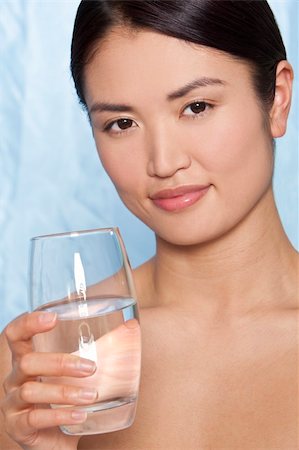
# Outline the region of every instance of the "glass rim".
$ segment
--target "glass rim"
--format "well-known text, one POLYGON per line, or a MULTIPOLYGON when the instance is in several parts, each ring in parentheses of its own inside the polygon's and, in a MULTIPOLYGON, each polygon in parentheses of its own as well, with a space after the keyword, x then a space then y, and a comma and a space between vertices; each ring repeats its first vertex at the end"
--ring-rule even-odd
POLYGON ((108 227, 91 229, 79 230, 63 232, 44 235, 35 236, 31 238, 30 237, 30 241, 35 241, 47 239, 51 238, 72 237, 78 237, 82 235, 94 234, 98 234, 112 232, 119 235, 119 228, 115 226, 111 227, 108 227))

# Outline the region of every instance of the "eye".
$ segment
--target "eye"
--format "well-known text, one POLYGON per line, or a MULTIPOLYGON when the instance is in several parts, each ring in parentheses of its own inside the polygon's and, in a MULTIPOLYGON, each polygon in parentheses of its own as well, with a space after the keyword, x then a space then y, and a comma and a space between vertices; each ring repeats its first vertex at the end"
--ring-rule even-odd
POLYGON ((117 134, 121 133, 129 129, 137 126, 135 122, 131 119, 127 118, 122 118, 117 120, 116 120, 109 123, 105 126, 103 131, 111 132, 117 134))
POLYGON ((196 116, 201 114, 202 113, 206 112, 206 110, 213 107, 214 106, 204 101, 196 101, 186 106, 184 110, 182 115, 187 116, 196 116))

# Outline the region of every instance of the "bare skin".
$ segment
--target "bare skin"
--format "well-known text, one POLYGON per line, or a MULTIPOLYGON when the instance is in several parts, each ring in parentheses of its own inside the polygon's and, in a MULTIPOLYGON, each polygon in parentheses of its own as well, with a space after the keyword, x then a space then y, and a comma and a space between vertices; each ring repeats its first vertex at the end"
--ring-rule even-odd
MULTIPOLYGON (((157 279, 163 271, 156 272, 158 256, 134 272, 141 309, 141 324, 143 332, 143 352, 142 375, 138 408, 134 424, 130 429, 108 434, 81 438, 78 447, 83 450, 102 449, 189 449, 285 449, 289 450, 298 448, 298 424, 297 419, 298 397, 298 323, 297 256, 285 239, 282 247, 271 246, 272 250, 267 255, 275 260, 280 253, 288 256, 280 260, 280 268, 278 272, 262 271, 262 278, 271 289, 265 290, 257 306, 248 308, 249 303, 256 295, 256 288, 249 275, 248 281, 253 287, 250 296, 243 293, 242 302, 243 307, 232 313, 220 301, 216 302, 216 288, 214 306, 198 303, 196 308, 185 307, 178 300, 187 296, 187 291, 179 292, 179 283, 175 286, 173 272, 167 287, 168 299, 174 299, 170 305, 157 305, 159 298, 153 287, 159 284, 157 279)), ((1 442, 4 449, 13 450, 21 447, 2 435, 1 442)), ((251 269, 256 275, 259 264, 265 265, 263 258, 257 258, 251 269)), ((269 243, 273 242, 275 232, 269 232, 269 243)), ((236 270, 237 276, 243 277, 244 271, 236 270)), ((5 366, 9 372, 9 362, 7 358, 5 366)), ((9 354, 1 352, 2 358, 9 354)), ((190 270, 186 273, 190 280, 190 270)))
MULTIPOLYGON (((123 201, 138 217, 153 228, 157 237, 157 252, 155 257, 134 272, 140 311, 143 350, 141 386, 137 413, 134 424, 126 430, 78 439, 63 435, 56 426, 62 419, 40 415, 35 424, 39 439, 24 444, 24 436, 29 433, 27 408, 32 409, 36 403, 47 403, 58 393, 48 386, 36 402, 37 386, 27 396, 27 405, 16 401, 23 385, 45 367, 40 356, 31 353, 29 337, 38 330, 23 321, 20 325, 29 338, 26 342, 13 343, 16 330, 6 332, 14 359, 14 368, 11 372, 10 351, 2 338, 1 355, 3 362, 6 392, 13 393, 4 397, 6 425, 14 439, 18 436, 26 450, 52 450, 54 443, 57 450, 120 450, 163 450, 210 449, 249 450, 266 449, 295 450, 298 446, 298 256, 288 240, 277 213, 272 190, 273 157, 270 138, 284 135, 291 100, 292 68, 284 60, 277 67, 276 95, 269 117, 269 129, 265 128, 247 67, 214 51, 194 47, 167 37, 146 32, 123 34, 117 31, 107 39, 86 71, 86 96, 98 152, 123 201), (162 188, 207 183, 210 187, 207 195, 192 206, 171 213, 156 207, 150 195, 162 188), (166 100, 168 93, 195 79, 194 75, 224 79, 224 86, 201 88, 172 103, 166 100), (91 111, 99 100, 132 105, 131 112, 123 113, 91 111), (215 107, 196 118, 188 105, 197 100, 211 102, 215 107), (132 120, 132 129, 125 133, 119 131, 117 122, 121 117, 132 120), (20 354, 29 353, 32 364, 26 366, 20 354), (114 120, 112 131, 104 131, 102 126, 114 120), (16 427, 16 417, 23 415, 25 420, 16 427), (147 54, 146 62, 139 56, 147 54), (123 67, 121 75, 116 68, 123 67)), ((21 447, 3 435, 1 443, 5 449, 13 450, 21 447)), ((54 359, 52 366, 58 376, 65 365, 54 359)))
MULTIPOLYGON (((143 366, 138 412, 134 424, 130 429, 104 436, 81 438, 78 448, 88 450, 99 448, 108 449, 206 449, 279 449, 294 450, 298 448, 298 265, 297 254, 283 237, 281 247, 270 247, 266 259, 271 262, 281 261, 278 271, 264 271, 265 260, 257 246, 251 249, 257 257, 250 268, 235 268, 233 282, 247 279, 249 288, 242 293, 236 293, 235 302, 230 296, 230 305, 221 301, 225 287, 229 288, 229 280, 223 284, 223 291, 214 288, 214 295, 206 303, 201 294, 202 283, 198 279, 198 272, 190 285, 198 283, 197 305, 183 304, 184 298, 194 296, 194 287, 188 291, 180 289, 183 276, 191 282, 190 269, 185 274, 173 272, 173 266, 156 271, 159 255, 135 274, 140 297, 146 307, 141 312, 141 322, 143 333, 143 366), (167 277, 167 305, 157 305, 159 297, 153 288, 163 273, 163 287, 167 277), (265 288, 261 292, 252 278, 260 269, 265 288), (281 253, 286 256, 279 260, 281 253)), ((283 235, 283 229, 278 227, 274 232, 267 232, 270 245, 279 229, 283 235)))

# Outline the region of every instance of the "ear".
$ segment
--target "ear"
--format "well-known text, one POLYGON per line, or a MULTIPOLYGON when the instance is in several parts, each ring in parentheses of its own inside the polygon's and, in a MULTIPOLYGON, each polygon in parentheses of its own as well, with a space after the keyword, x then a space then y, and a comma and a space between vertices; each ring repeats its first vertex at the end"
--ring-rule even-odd
POLYGON ((276 75, 275 97, 270 113, 270 120, 272 136, 274 138, 283 136, 285 134, 287 126, 287 120, 291 104, 292 90, 292 85, 294 76, 292 66, 286 61, 284 60, 279 62, 277 68, 276 75))

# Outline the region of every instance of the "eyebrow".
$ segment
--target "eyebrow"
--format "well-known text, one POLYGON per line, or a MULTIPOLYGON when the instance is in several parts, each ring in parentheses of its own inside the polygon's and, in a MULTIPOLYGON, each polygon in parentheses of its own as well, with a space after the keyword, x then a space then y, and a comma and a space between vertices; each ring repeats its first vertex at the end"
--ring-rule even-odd
POLYGON ((133 107, 123 104, 116 104, 104 102, 97 102, 92 105, 90 109, 89 114, 91 114, 95 112, 133 112, 133 107))
POLYGON ((228 83, 220 79, 214 78, 202 77, 188 83, 184 86, 176 90, 169 94, 168 93, 167 99, 171 101, 185 96, 186 95, 191 91, 196 88, 206 87, 209 86, 213 85, 224 86, 228 83))
MULTIPOLYGON (((167 100, 171 101, 185 96, 194 89, 213 85, 224 86, 227 84, 225 81, 215 78, 202 77, 188 83, 182 87, 174 91, 167 95, 167 100)), ((134 108, 132 106, 124 104, 117 104, 105 102, 95 102, 91 107, 89 111, 89 115, 95 112, 134 112, 134 108)))

